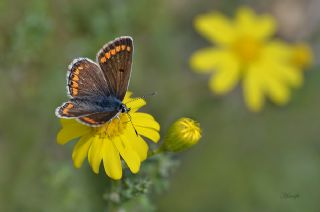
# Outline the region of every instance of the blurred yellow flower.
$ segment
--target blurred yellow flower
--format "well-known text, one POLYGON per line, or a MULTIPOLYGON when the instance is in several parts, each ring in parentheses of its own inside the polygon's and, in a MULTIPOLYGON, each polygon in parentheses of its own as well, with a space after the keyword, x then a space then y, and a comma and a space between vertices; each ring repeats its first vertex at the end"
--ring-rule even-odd
POLYGON ((168 151, 175 152, 187 149, 194 145, 198 143, 201 137, 201 131, 199 123, 189 118, 180 118, 170 126, 170 127, 167 134, 166 134, 162 148, 164 149, 162 150, 168 151))
POLYGON ((310 46, 305 43, 299 43, 297 44, 296 44, 291 47, 292 51, 292 55, 291 60, 292 63, 299 68, 304 69, 309 67, 313 62, 313 54, 311 49, 310 46))
POLYGON ((141 162, 146 159, 148 150, 148 145, 141 136, 148 138, 154 142, 158 142, 160 138, 159 132, 160 126, 150 114, 138 112, 136 111, 147 103, 142 98, 132 102, 131 93, 127 92, 123 102, 130 108, 129 114, 136 129, 139 136, 137 136, 130 122, 127 114, 121 113, 118 118, 115 118, 101 127, 91 127, 83 125, 72 119, 61 119, 62 128, 58 134, 57 139, 59 144, 64 144, 73 139, 80 137, 80 138, 73 150, 72 157, 75 167, 80 168, 86 157, 87 157, 92 169, 95 173, 99 173, 101 161, 103 161, 104 169, 107 175, 114 179, 120 179, 122 176, 122 168, 120 156, 126 163, 132 173, 137 173, 139 170, 141 162))
POLYGON ((209 84, 211 90, 217 94, 224 94, 230 91, 241 81, 243 88, 244 98, 247 105, 251 111, 260 111, 264 105, 265 97, 269 97, 271 101, 279 105, 287 103, 290 97, 290 87, 296 87, 301 85, 303 80, 303 76, 296 66, 289 62, 291 55, 290 48, 284 43, 278 40, 270 40, 271 36, 274 35, 276 28, 275 20, 269 15, 257 15, 249 8, 243 7, 238 10, 234 21, 229 20, 223 15, 217 12, 213 12, 196 17, 195 22, 195 29, 200 33, 216 45, 215 46, 199 50, 193 54, 190 60, 191 67, 196 71, 200 73, 214 72, 209 84))

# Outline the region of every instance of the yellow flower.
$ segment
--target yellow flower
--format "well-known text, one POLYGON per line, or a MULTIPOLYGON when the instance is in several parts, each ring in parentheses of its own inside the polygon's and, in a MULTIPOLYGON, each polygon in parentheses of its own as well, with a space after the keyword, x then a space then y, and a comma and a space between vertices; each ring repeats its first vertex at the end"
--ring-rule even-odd
POLYGON ((264 105, 265 97, 267 97, 276 104, 281 105, 287 103, 290 97, 290 87, 295 87, 301 85, 303 78, 297 67, 290 63, 290 48, 283 42, 276 40, 270 40, 271 36, 274 35, 276 28, 275 20, 269 15, 257 15, 249 8, 243 7, 238 10, 234 21, 229 20, 223 15, 217 12, 200 15, 195 19, 195 29, 200 33, 216 45, 198 51, 193 54, 190 60, 191 67, 198 72, 203 73, 214 72, 209 84, 210 88, 217 94, 224 94, 231 91, 241 80, 245 101, 250 110, 255 111, 260 111, 264 105))
POLYGON ((123 102, 131 109, 129 115, 131 116, 132 122, 137 131, 138 137, 136 134, 127 114, 121 113, 118 118, 115 118, 101 127, 91 127, 83 125, 72 119, 61 119, 62 128, 58 134, 57 139, 59 144, 64 144, 73 139, 80 137, 73 149, 72 157, 75 167, 80 168, 86 157, 88 157, 89 164, 95 173, 99 173, 100 164, 103 161, 104 170, 108 176, 114 179, 120 179, 122 175, 121 157, 124 160, 132 173, 137 173, 139 170, 141 162, 147 158, 148 146, 143 137, 148 138, 154 142, 158 142, 160 138, 159 132, 160 126, 150 114, 138 112, 136 111, 147 103, 142 98, 132 102, 131 93, 127 92, 123 102))
POLYGON ((303 43, 300 43, 293 45, 291 49, 292 49, 292 54, 291 61, 293 64, 299 68, 303 69, 302 70, 309 67, 313 62, 313 54, 311 48, 307 44, 303 43))
POLYGON ((170 126, 170 127, 167 134, 166 134, 162 148, 166 151, 170 151, 175 152, 187 149, 196 144, 197 144, 201 137, 201 131, 199 123, 189 118, 180 118, 170 126))

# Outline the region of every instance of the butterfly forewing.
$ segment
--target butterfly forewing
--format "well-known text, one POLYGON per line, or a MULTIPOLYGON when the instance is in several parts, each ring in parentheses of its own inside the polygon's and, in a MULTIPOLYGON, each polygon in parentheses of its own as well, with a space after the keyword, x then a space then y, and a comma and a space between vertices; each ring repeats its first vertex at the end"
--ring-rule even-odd
POLYGON ((131 37, 125 36, 127 37, 121 37, 114 40, 108 43, 98 52, 97 56, 97 60, 102 70, 106 80, 110 86, 110 90, 116 98, 122 101, 124 97, 127 90, 130 78, 132 61, 133 47, 133 42, 131 37))
POLYGON ((67 77, 67 89, 70 96, 74 98, 79 98, 91 96, 99 96, 110 95, 109 89, 101 69, 96 63, 87 58, 80 58, 74 60, 69 66, 69 71, 67 77))

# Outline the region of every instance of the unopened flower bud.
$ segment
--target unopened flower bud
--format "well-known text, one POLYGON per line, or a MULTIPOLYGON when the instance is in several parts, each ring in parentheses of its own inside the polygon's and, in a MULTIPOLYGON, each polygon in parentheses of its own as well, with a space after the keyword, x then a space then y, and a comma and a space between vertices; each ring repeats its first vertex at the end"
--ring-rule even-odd
POLYGON ((164 141, 163 146, 162 145, 163 150, 168 151, 175 152, 187 149, 196 144, 197 144, 201 137, 201 131, 199 123, 189 118, 181 118, 171 125, 165 137, 164 141))

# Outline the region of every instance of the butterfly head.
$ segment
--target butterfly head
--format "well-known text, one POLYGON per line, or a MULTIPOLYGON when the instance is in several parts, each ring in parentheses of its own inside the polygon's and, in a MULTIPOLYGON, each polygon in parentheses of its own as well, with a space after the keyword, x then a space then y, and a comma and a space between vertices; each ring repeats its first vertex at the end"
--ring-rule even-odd
POLYGON ((121 111, 121 113, 128 113, 131 109, 132 108, 128 108, 125 104, 121 103, 119 107, 119 111, 121 111))
POLYGON ((138 133, 132 121, 131 114, 130 116, 129 112, 131 109, 132 108, 128 108, 125 104, 121 103, 119 107, 119 111, 122 113, 126 113, 129 119, 129 122, 130 120, 132 126, 134 130, 136 135, 138 136, 138 133))

